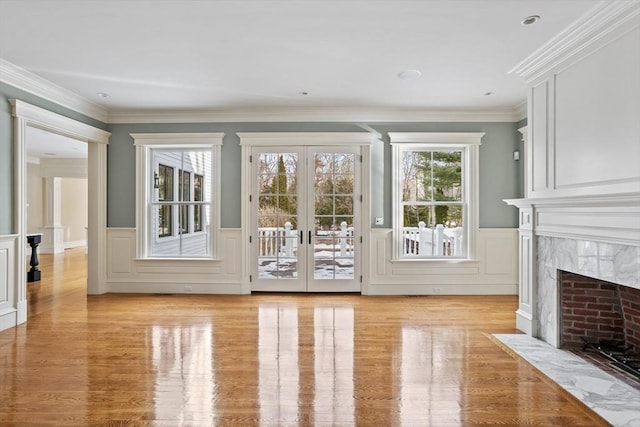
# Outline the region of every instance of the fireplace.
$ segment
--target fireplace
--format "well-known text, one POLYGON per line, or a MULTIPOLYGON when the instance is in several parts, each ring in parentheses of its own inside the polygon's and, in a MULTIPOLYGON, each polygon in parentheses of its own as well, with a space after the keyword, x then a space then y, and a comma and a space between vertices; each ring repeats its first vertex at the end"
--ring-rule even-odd
POLYGON ((579 355, 586 356, 592 361, 604 367, 611 367, 632 375, 635 380, 640 381, 640 289, 633 288, 561 270, 558 275, 560 290, 559 294, 560 304, 560 341, 561 347, 572 351, 579 355), (594 352, 600 359, 592 356, 594 352))

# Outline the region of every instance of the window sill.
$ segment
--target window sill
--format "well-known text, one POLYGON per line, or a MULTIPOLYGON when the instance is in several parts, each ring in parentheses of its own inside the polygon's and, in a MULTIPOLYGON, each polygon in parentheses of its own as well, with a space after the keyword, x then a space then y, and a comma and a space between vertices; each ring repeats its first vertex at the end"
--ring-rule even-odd
POLYGON ((221 261, 221 258, 211 257, 138 257, 133 259, 136 261, 151 261, 149 262, 158 261, 196 261, 200 262, 200 261, 204 262, 221 261))
POLYGON ((395 263, 434 263, 438 262, 446 264, 476 263, 480 261, 479 259, 467 258, 395 258, 390 260, 390 262, 395 263))

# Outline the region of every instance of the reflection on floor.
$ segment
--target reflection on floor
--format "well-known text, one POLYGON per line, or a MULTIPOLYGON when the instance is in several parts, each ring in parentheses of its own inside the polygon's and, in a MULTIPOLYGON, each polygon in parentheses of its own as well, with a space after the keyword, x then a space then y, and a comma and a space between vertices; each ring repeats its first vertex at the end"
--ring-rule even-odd
POLYGON ((558 349, 542 341, 523 334, 512 335, 506 334, 495 334, 494 336, 514 352, 526 360, 552 380, 609 422, 616 426, 633 427, 640 426, 640 391, 623 382, 572 353, 558 349))

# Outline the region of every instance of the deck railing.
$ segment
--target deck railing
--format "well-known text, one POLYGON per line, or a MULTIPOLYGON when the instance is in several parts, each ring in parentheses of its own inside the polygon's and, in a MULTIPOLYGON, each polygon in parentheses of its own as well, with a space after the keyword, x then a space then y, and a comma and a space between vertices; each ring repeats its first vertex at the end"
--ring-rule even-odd
POLYGON ((403 255, 408 256, 413 256, 459 257, 463 256, 463 227, 449 228, 445 228, 443 224, 438 224, 433 228, 428 228, 425 223, 421 221, 417 227, 405 227, 403 230, 403 255))
MULTIPOLYGON (((293 256, 298 244, 299 239, 298 230, 292 228, 291 222, 287 222, 283 227, 260 227, 258 230, 258 253, 260 257, 293 256)), ((347 222, 342 222, 339 229, 335 230, 318 230, 315 234, 316 238, 328 237, 333 238, 330 244, 335 250, 340 252, 340 256, 353 256, 354 244, 353 240, 354 228, 348 226, 347 222)))
MULTIPOLYGON (((403 227, 403 255, 421 257, 427 256, 444 257, 463 257, 463 227, 445 228, 441 223, 432 228, 428 228, 424 222, 420 222, 417 227, 403 227)), ((291 223, 287 222, 284 227, 262 227, 258 229, 258 253, 260 257, 294 256, 299 240, 298 230, 292 228, 291 223)), ((353 227, 349 227, 344 221, 338 230, 322 230, 316 231, 315 238, 334 237, 330 244, 335 252, 339 251, 341 256, 352 256, 354 250, 353 227)))

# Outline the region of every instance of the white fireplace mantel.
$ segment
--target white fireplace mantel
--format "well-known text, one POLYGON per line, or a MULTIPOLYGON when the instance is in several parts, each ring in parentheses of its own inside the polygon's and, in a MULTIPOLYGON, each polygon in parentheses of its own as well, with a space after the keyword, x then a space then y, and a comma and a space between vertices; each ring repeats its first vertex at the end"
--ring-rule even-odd
POLYGON ((519 306, 516 315, 516 327, 529 335, 540 338, 556 346, 560 344, 557 330, 558 316, 557 270, 564 270, 640 289, 640 193, 628 193, 593 196, 584 196, 549 198, 510 199, 504 202, 519 208, 519 306))

